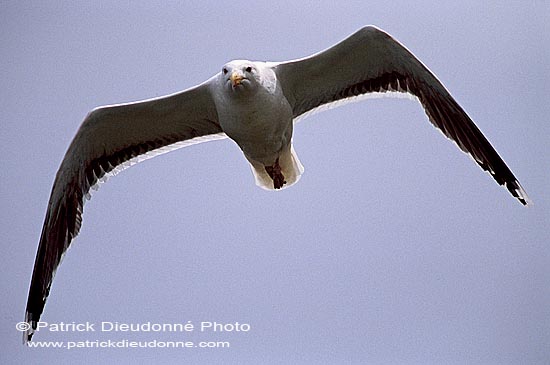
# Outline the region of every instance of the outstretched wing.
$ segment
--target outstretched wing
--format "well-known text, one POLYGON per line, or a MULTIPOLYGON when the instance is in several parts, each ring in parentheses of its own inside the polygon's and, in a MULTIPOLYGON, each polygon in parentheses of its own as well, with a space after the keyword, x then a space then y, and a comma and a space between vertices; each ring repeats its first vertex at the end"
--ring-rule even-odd
POLYGON ((84 198, 89 198, 90 188, 95 188, 100 182, 137 162, 174 149, 208 140, 224 138, 218 119, 216 110, 208 88, 208 82, 194 88, 168 96, 134 103, 102 107, 93 110, 85 119, 69 147, 55 178, 48 206, 35 262, 26 310, 26 321, 30 324, 30 328, 24 336, 24 342, 30 340, 43 310, 56 269, 69 246, 78 233, 81 226, 84 198))
POLYGON ((408 93, 416 96, 424 108, 429 120, 449 138, 458 144, 460 149, 467 153, 501 185, 505 186, 522 204, 527 205, 530 201, 527 195, 514 175, 474 123, 435 76, 407 49, 385 32, 373 26, 368 26, 361 29, 343 41, 328 49, 312 56, 297 60, 280 63, 273 66, 284 93, 292 107, 295 118, 323 106, 331 106, 339 102, 352 100, 369 93, 390 91, 408 93))

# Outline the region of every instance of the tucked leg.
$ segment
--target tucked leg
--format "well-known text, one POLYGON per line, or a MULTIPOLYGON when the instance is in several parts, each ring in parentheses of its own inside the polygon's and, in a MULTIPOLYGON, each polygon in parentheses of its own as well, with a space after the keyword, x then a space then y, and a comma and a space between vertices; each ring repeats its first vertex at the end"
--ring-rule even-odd
POLYGON ((279 164, 279 159, 277 158, 275 162, 272 166, 265 166, 266 171, 273 181, 274 188, 276 189, 280 189, 286 182, 284 177, 281 171, 281 168, 279 164))

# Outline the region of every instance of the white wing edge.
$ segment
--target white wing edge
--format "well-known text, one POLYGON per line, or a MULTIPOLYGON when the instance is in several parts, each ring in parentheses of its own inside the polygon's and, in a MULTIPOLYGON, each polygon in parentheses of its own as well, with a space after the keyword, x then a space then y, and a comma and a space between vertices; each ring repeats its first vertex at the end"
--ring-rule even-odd
POLYGON ((406 91, 382 91, 378 92, 373 92, 359 95, 338 100, 318 106, 294 118, 294 122, 296 123, 312 115, 323 111, 332 109, 346 104, 358 102, 368 99, 391 98, 401 98, 419 102, 420 104, 418 97, 406 91))
MULTIPOLYGON (((404 90, 398 80, 398 90, 391 90, 387 91, 382 89, 378 92, 372 92, 342 99, 318 106, 294 118, 294 123, 297 123, 310 116, 319 112, 335 108, 350 103, 355 103, 367 99, 388 98, 386 97, 403 98, 415 101, 424 109, 418 97, 410 92, 408 88, 404 90)), ((532 207, 534 203, 517 180, 518 189, 514 189, 518 194, 521 197, 525 200, 527 207, 532 207)), ((430 123, 431 126, 447 139, 453 142, 458 148, 462 152, 468 156, 473 162, 479 163, 472 154, 465 152, 459 147, 458 143, 443 133, 443 131, 438 128, 432 123, 430 123)), ((490 171, 484 171, 490 175, 492 175, 490 171)))
POLYGON ((177 142, 145 153, 132 158, 116 166, 109 172, 104 174, 95 184, 91 186, 89 191, 85 195, 85 199, 90 200, 91 199, 92 191, 97 191, 102 184, 112 177, 117 175, 122 171, 136 164, 157 156, 185 147, 205 142, 224 139, 228 137, 224 132, 220 133, 197 137, 187 140, 177 142))

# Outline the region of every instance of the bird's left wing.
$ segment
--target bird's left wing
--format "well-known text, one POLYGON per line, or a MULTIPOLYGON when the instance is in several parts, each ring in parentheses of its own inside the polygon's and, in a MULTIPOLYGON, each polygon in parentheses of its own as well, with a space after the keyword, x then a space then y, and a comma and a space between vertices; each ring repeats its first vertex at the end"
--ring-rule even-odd
POLYGON ((285 96, 293 109, 293 116, 297 118, 320 108, 354 100, 369 93, 394 91, 411 94, 419 99, 431 123, 457 144, 459 148, 468 154, 501 185, 505 186, 522 204, 528 204, 530 200, 518 181, 485 137, 437 78, 407 49, 385 32, 373 26, 368 26, 361 29, 336 45, 312 56, 297 60, 272 64, 285 96))
POLYGON ((30 340, 43 310, 55 272, 64 254, 80 229, 85 198, 89 198, 90 188, 94 188, 108 177, 137 162, 174 149, 208 140, 224 138, 207 80, 206 83, 179 93, 145 101, 97 108, 88 114, 69 147, 55 178, 38 247, 26 310, 26 320, 30 327, 24 336, 24 342, 30 340))

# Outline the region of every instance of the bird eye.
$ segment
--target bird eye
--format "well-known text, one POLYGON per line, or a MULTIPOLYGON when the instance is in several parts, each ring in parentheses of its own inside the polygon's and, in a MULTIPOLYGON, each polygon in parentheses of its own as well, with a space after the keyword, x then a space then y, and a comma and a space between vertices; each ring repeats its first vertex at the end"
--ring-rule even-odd
POLYGON ((253 67, 249 66, 244 70, 249 73, 252 72, 252 68, 253 67))
POLYGON ((222 71, 224 75, 228 73, 227 67, 226 69, 225 66, 222 70, 222 71))

